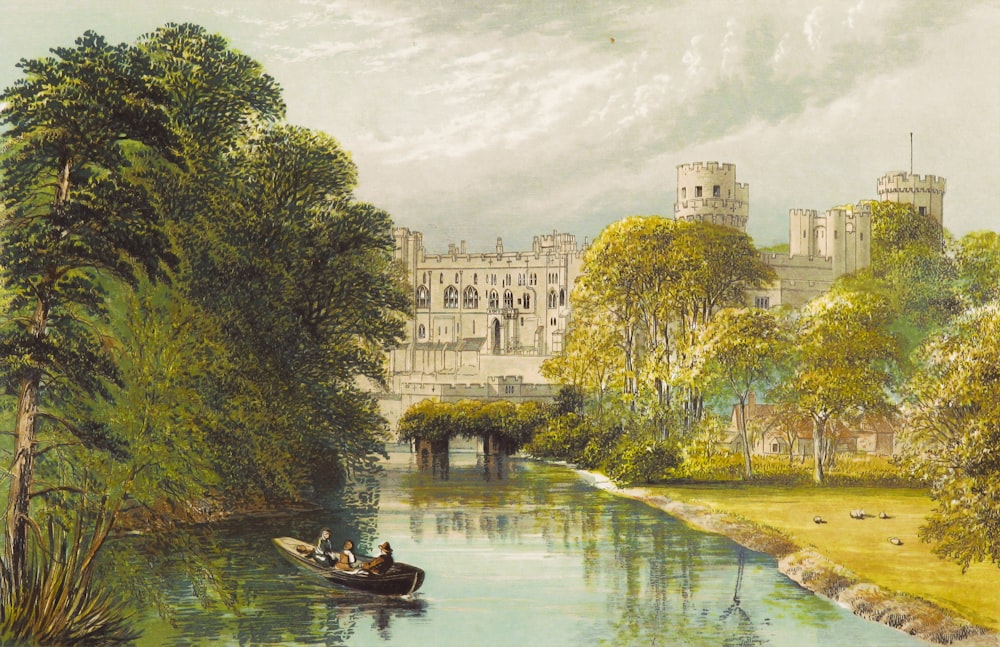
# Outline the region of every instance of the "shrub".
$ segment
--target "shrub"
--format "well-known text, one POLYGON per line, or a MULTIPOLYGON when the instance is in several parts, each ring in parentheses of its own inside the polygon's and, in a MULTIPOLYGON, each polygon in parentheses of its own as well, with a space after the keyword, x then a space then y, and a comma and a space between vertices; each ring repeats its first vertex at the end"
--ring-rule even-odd
POLYGON ((524 448, 525 453, 535 457, 578 462, 586 447, 589 439, 588 428, 576 414, 569 413, 557 417, 536 433, 534 437, 524 448))
MULTIPOLYGON (((920 485, 911 479, 889 458, 877 456, 842 454, 837 457, 836 464, 827 471, 827 484, 833 486, 868 486, 915 487, 920 485)), ((671 473, 671 478, 678 480, 705 481, 737 481, 742 479, 742 456, 732 453, 717 455, 707 459, 700 455, 687 456, 681 465, 671 473)), ((812 464, 810 460, 789 462, 787 456, 754 456, 754 482, 779 485, 804 485, 812 483, 812 464)))
POLYGON ((658 440, 638 441, 627 438, 620 442, 607 466, 607 475, 618 484, 649 483, 665 480, 671 470, 680 464, 680 455, 675 445, 666 441, 658 440))

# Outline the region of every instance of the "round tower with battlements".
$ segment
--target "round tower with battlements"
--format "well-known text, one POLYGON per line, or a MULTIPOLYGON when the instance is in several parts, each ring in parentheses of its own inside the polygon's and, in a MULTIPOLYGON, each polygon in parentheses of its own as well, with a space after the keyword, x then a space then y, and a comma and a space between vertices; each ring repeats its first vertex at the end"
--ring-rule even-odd
POLYGON ((931 175, 921 176, 901 171, 888 173, 877 180, 877 190, 880 201, 887 201, 911 205, 916 213, 932 217, 938 225, 943 225, 943 200, 946 188, 946 179, 931 175))
POLYGON ((736 182, 735 165, 730 163, 705 162, 677 165, 677 197, 674 210, 676 220, 707 222, 732 227, 745 232, 749 211, 749 188, 747 184, 736 182))

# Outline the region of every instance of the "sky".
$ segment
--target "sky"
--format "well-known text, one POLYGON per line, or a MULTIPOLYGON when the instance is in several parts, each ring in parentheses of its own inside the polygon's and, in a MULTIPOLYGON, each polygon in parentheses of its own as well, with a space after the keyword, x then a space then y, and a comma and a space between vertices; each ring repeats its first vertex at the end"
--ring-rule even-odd
POLYGON ((956 236, 1000 226, 1000 0, 786 0, 749 2, 714 0, 447 2, 443 0, 146 0, 0 0, 0 87, 19 79, 18 59, 40 57, 91 29, 113 42, 129 42, 167 22, 193 22, 227 37, 232 47, 258 60, 283 88, 289 123, 327 132, 351 153, 360 173, 356 196, 388 211, 399 226, 423 232, 426 247, 434 253, 465 240, 470 251, 491 251, 501 236, 506 250, 530 249, 533 236, 561 231, 592 241, 606 225, 632 214, 673 216, 677 165, 700 161, 730 162, 750 189, 749 234, 762 246, 787 242, 789 208, 825 209, 876 197, 876 178, 890 171, 910 171, 947 178, 943 225, 956 236))

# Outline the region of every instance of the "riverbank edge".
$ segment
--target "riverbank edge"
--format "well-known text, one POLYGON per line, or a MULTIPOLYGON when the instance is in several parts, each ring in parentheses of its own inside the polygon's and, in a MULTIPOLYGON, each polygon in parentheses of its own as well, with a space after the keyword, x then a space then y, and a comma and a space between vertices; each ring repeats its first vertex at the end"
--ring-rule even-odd
POLYGON ((983 647, 1000 645, 1000 635, 965 619, 933 603, 918 597, 885 589, 856 575, 846 568, 833 562, 811 548, 801 547, 779 531, 728 513, 654 494, 649 489, 638 487, 620 487, 603 474, 580 469, 567 465, 592 486, 610 493, 639 501, 673 516, 697 530, 722 535, 749 549, 768 554, 776 558, 779 571, 807 590, 830 599, 864 619, 882 624, 932 643, 965 647, 983 647))

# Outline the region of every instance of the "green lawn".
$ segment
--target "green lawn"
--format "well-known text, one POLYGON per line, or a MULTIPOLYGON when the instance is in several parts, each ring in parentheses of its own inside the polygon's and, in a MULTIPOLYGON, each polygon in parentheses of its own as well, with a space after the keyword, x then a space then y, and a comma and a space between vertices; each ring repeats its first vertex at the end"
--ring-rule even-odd
POLYGON ((652 493, 734 514, 761 525, 776 529, 802 547, 813 547, 826 557, 884 588, 917 596, 951 610, 977 624, 1000 632, 1000 568, 985 564, 974 565, 963 575, 959 566, 942 560, 931 552, 931 547, 918 539, 917 531, 933 504, 924 493, 912 489, 782 487, 727 484, 723 485, 675 485, 649 487, 652 493), (851 509, 863 509, 869 517, 863 520, 851 519, 851 509), (892 535, 904 542, 897 546, 887 541, 892 535), (819 514, 827 523, 817 524, 812 520, 819 514), (880 519, 876 515, 883 510, 891 519, 880 519))

